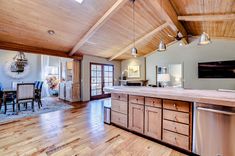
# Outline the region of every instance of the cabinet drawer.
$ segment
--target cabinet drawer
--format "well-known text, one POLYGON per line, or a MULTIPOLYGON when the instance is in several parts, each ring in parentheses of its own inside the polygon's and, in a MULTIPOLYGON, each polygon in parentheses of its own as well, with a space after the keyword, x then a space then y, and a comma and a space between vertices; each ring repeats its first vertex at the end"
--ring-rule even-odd
POLYGON ((153 98, 145 98, 145 105, 155 107, 157 107, 161 108, 162 106, 162 100, 161 99, 153 98))
POLYGON ((163 120, 163 129, 169 130, 175 132, 183 134, 189 136, 189 125, 187 125, 183 124, 170 121, 166 120, 163 120))
POLYGON ((172 132, 165 130, 163 130, 163 141, 176 146, 184 149, 189 150, 189 137, 182 135, 172 132))
POLYGON ((130 95, 129 98, 129 102, 137 104, 142 104, 143 106, 144 102, 144 97, 140 96, 136 96, 130 95))
POLYGON ((112 93, 111 96, 112 99, 123 101, 127 101, 127 94, 116 93, 112 93))
POLYGON ((121 101, 112 99, 112 104, 111 109, 117 112, 124 113, 122 114, 127 114, 127 102, 125 101, 121 101))
POLYGON ((174 111, 167 110, 163 110, 163 119, 167 119, 173 121, 182 123, 189 124, 189 113, 178 112, 174 111))
POLYGON ((171 100, 163 100, 163 108, 173 110, 185 112, 189 112, 190 110, 190 104, 192 103, 188 102, 181 101, 171 100))
POLYGON ((117 125, 127 128, 127 115, 113 111, 111 111, 111 122, 117 125))

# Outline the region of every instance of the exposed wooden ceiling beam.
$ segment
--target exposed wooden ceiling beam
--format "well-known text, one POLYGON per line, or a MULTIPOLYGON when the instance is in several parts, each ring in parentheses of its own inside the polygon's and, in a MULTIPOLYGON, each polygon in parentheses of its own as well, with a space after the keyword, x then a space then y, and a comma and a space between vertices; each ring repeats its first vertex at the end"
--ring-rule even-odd
POLYGON ((124 5, 127 1, 128 0, 117 0, 117 2, 102 16, 89 30, 80 40, 73 48, 69 54, 70 56, 74 55, 85 42, 100 28, 108 19, 124 5))
POLYGON ((77 55, 69 56, 68 53, 67 53, 63 51, 59 51, 48 49, 35 47, 19 44, 6 42, 0 41, 0 49, 16 51, 22 51, 28 53, 40 54, 44 55, 48 55, 62 57, 70 58, 78 60, 82 60, 82 55, 77 55))
POLYGON ((222 21, 231 20, 235 20, 235 15, 234 13, 232 14, 224 14, 208 15, 198 15, 182 16, 178 16, 178 20, 183 21, 222 21))
POLYGON ((183 26, 178 19, 178 16, 171 3, 170 0, 157 0, 158 4, 158 10, 161 10, 161 2, 162 4, 162 15, 164 18, 162 19, 164 19, 169 23, 171 28, 175 31, 179 31, 182 36, 186 36, 182 40, 184 44, 188 44, 187 32, 183 26))
MULTIPOLYGON (((138 44, 142 42, 149 37, 162 30, 168 26, 170 25, 167 23, 165 23, 163 24, 150 32, 146 34, 140 38, 136 41, 136 44, 138 44)), ((109 61, 111 61, 123 54, 129 50, 133 47, 133 43, 132 43, 126 47, 110 58, 109 61)))

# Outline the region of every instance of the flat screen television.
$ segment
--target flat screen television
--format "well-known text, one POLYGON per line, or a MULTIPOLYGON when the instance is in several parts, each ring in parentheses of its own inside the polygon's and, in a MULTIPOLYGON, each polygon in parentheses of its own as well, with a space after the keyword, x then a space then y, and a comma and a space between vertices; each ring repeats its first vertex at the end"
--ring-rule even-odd
POLYGON ((201 78, 235 78, 235 60, 231 60, 233 61, 226 61, 208 62, 198 63, 198 77, 201 78))

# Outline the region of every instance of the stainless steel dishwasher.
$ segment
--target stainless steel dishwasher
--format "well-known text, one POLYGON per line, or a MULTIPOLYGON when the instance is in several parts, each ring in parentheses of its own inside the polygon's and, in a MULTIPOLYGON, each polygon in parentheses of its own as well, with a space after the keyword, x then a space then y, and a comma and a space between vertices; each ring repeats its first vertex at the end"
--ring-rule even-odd
POLYGON ((195 103, 194 108, 194 133, 193 152, 202 156, 235 156, 235 109, 231 107, 213 106, 215 105, 203 104, 195 103))

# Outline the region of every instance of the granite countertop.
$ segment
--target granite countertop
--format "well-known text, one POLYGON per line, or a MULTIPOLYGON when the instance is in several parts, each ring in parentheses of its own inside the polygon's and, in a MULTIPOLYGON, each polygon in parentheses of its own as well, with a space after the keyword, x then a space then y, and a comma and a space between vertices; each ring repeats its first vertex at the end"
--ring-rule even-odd
POLYGON ((204 103, 216 105, 225 106, 235 107, 235 92, 225 92, 214 90, 198 90, 192 89, 172 88, 163 88, 143 87, 123 86, 115 86, 113 87, 106 87, 105 86, 104 91, 114 93, 120 93, 134 95, 152 97, 168 99, 178 100, 194 102, 204 103))

